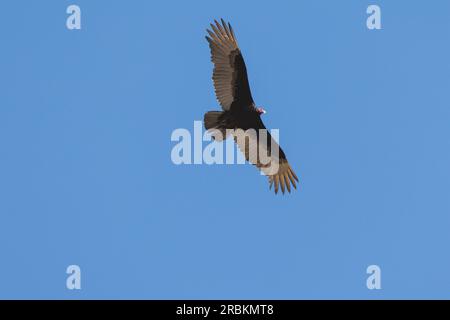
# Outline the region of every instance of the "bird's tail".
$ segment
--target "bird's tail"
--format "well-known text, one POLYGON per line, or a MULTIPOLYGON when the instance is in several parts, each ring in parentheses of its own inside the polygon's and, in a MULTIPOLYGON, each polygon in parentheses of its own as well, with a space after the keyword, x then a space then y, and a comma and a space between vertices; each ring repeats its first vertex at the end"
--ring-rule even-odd
POLYGON ((218 141, 223 141, 226 137, 226 129, 231 128, 230 123, 230 117, 228 116, 228 112, 224 111, 225 112, 219 111, 210 111, 204 114, 204 121, 205 129, 212 131, 214 129, 219 131, 222 135, 213 134, 213 138, 218 141))
POLYGON ((207 129, 207 130, 216 128, 220 127, 221 117, 222 115, 223 117, 224 112, 218 111, 210 111, 204 114, 204 121, 205 129, 207 129))

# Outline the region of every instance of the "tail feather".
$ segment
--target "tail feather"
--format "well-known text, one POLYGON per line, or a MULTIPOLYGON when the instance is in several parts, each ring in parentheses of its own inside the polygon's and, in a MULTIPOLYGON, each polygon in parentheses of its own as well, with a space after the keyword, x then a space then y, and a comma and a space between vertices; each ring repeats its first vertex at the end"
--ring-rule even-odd
POLYGON ((220 126, 220 118, 224 112, 216 111, 210 111, 204 114, 204 123, 205 127, 207 130, 217 128, 220 126))
POLYGON ((225 111, 210 111, 204 114, 204 124, 206 129, 209 130, 214 130, 212 129, 218 130, 221 132, 221 136, 213 135, 213 138, 218 141, 221 141, 226 138, 226 129, 229 127, 228 122, 227 112, 225 111))

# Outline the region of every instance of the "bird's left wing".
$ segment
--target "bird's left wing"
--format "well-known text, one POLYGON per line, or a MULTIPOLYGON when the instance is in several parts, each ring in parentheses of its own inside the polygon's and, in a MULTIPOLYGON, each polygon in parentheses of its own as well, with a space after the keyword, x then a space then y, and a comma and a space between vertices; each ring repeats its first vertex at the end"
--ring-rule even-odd
POLYGON ((284 152, 265 127, 260 120, 257 125, 255 125, 256 130, 234 130, 234 139, 239 148, 243 153, 247 161, 248 161, 257 167, 265 175, 269 177, 270 188, 275 184, 275 193, 278 193, 279 186, 284 194, 286 188, 290 193, 291 189, 291 184, 296 189, 296 180, 298 183, 298 178, 289 163, 284 152))
POLYGON ((249 85, 245 63, 232 28, 230 24, 226 24, 222 18, 221 24, 215 20, 215 25, 211 24, 212 31, 207 29, 209 36, 206 36, 211 52, 211 59, 214 64, 213 77, 212 75, 216 96, 220 104, 225 111, 230 110, 234 102, 236 106, 250 106, 254 104, 249 85))

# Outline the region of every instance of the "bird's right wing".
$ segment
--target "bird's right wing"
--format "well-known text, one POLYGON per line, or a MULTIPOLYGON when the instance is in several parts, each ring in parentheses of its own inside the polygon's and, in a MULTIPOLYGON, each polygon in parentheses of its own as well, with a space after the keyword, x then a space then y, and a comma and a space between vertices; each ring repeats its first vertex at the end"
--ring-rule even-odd
POLYGON ((213 76, 213 80, 216 96, 220 104, 225 111, 230 110, 234 101, 237 105, 250 106, 254 104, 251 94, 245 63, 239 48, 232 28, 230 24, 227 25, 222 19, 220 24, 215 20, 215 25, 211 24, 212 31, 207 30, 209 36, 206 36, 211 52, 211 59, 214 64, 213 76))

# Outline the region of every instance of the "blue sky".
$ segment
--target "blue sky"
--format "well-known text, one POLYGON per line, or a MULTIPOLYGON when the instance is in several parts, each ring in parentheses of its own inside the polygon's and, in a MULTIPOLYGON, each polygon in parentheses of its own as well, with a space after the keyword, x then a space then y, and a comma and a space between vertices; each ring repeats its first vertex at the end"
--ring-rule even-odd
POLYGON ((450 75, 450 3, 446 1, 257 1, 225 1, 76 1, 9 1, 1 6, 0 33, 2 40, 0 70, 0 298, 133 298, 140 299, 197 298, 338 299, 449 298, 450 278, 449 232, 450 220, 450 75), (205 111, 218 109, 211 81, 212 67, 204 35, 210 21, 221 16, 232 23, 247 64, 253 98, 269 112, 263 118, 267 127, 280 129, 280 142, 300 180, 300 189, 288 196, 275 196, 268 188, 266 179, 250 166, 173 165, 169 155, 174 144, 169 138, 175 128, 193 129, 193 120, 201 120, 205 111), (382 30, 369 31, 366 27, 366 7, 372 3, 382 7, 382 30), (82 29, 70 31, 66 28, 66 6, 74 3, 82 8, 82 29), (81 266, 82 290, 66 290, 66 267, 72 264, 81 266), (382 290, 366 289, 366 266, 378 264, 382 271, 382 290))

